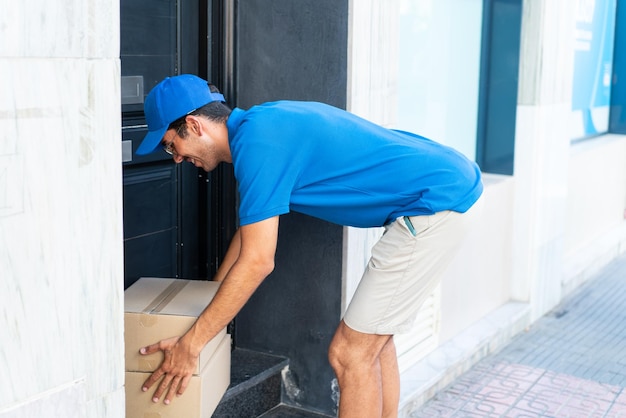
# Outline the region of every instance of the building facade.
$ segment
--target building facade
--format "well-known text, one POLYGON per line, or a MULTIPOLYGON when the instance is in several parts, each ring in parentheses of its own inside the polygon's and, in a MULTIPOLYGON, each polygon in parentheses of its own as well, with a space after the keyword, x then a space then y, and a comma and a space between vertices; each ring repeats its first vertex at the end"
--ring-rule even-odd
MULTIPOLYGON (((626 69, 625 65, 626 4, 616 0, 553 0, 333 0, 212 1, 162 2, 170 36, 151 45, 169 47, 157 53, 170 73, 193 72, 211 79, 223 90, 232 106, 244 107, 274 99, 317 100, 341 107, 387 127, 412 130, 459 149, 482 166, 486 185, 482 218, 423 310, 413 333, 398 338, 402 385, 401 411, 404 416, 484 354, 495 349, 558 304, 570 292, 623 251, 626 240, 626 130, 626 69)), ((193 278, 210 277, 236 224, 234 183, 227 168, 207 176, 159 160, 133 160, 132 150, 141 134, 141 93, 133 99, 125 83, 142 83, 145 94, 163 73, 150 76, 136 62, 144 46, 125 43, 125 31, 153 2, 37 1, 8 3, 0 17, 0 84, 0 133, 0 366, 6 374, 0 385, 0 417, 124 416, 123 291, 137 276, 157 274, 193 278), (132 199, 153 188, 155 177, 168 186, 168 227, 142 230, 129 223, 131 210, 146 210, 132 199), (156 266, 135 238, 151 235, 170 263, 156 266), (169 231, 163 241, 157 231, 169 231)), ((232 331, 236 346, 286 356, 297 391, 288 393, 283 401, 331 414, 337 401, 332 372, 326 361, 326 347, 364 269, 370 249, 381 231, 344 228, 294 213, 282 217, 276 268, 235 321, 232 331)))

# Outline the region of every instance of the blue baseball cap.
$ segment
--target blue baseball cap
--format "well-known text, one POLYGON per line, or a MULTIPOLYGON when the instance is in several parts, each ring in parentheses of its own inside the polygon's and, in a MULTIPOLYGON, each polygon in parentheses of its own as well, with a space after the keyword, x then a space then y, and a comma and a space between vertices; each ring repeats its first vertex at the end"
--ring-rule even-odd
POLYGON ((223 95, 219 93, 212 93, 206 80, 191 74, 184 74, 165 78, 150 91, 146 98, 144 105, 144 111, 148 127, 148 132, 137 149, 135 154, 144 155, 152 153, 160 144, 170 124, 180 118, 211 102, 218 101, 225 102, 223 95))

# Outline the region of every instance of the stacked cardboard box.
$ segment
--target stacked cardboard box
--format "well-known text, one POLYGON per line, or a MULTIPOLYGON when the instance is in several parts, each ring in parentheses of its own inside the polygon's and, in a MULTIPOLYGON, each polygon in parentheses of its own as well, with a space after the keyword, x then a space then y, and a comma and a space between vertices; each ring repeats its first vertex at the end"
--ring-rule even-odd
POLYGON ((206 418, 210 417, 230 383, 230 337, 224 329, 206 345, 200 354, 196 370, 184 394, 179 397, 175 397, 169 405, 163 404, 164 394, 158 404, 151 401, 158 384, 153 385, 147 393, 141 390, 143 383, 160 365, 164 355, 160 352, 145 357, 138 353, 140 348, 174 336, 181 336, 188 330, 215 295, 219 286, 218 282, 157 278, 141 278, 125 291, 125 299, 126 418, 158 417, 163 418, 206 418))

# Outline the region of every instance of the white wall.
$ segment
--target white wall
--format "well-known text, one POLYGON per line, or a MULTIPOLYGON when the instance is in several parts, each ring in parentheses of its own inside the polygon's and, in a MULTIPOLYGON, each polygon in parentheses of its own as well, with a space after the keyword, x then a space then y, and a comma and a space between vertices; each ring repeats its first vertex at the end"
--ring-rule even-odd
POLYGON ((568 165, 570 141, 567 122, 571 111, 571 91, 573 68, 573 31, 574 13, 567 0, 548 2, 537 0, 525 0, 523 7, 518 106, 516 123, 515 164, 514 175, 516 179, 515 213, 513 234, 514 244, 511 298, 531 303, 531 316, 535 320, 561 301, 561 274, 564 244, 568 165))
POLYGON ((567 205, 565 255, 573 255, 586 249, 590 245, 608 232, 621 226, 626 215, 626 136, 620 135, 606 135, 599 138, 583 141, 572 146, 569 155, 568 196, 567 205))
POLYGON ((546 2, 539 0, 525 0, 522 29, 522 48, 520 60, 520 80, 515 153, 515 174, 516 184, 512 289, 511 298, 531 303, 532 319, 537 319, 557 304, 573 289, 622 251, 626 236, 623 215, 626 199, 626 157, 623 138, 600 137, 576 144, 571 143, 570 121, 572 104, 572 89, 575 13, 568 0, 546 2))
POLYGON ((510 300, 510 274, 512 266, 512 257, 513 201, 515 190, 515 180, 509 176, 483 174, 484 192, 481 203, 481 217, 468 235, 467 239, 442 279, 440 343, 444 343, 457 335, 471 325, 510 300))
POLYGON ((119 5, 117 1, 83 0, 35 0, 24 2, 4 2, 0 16, 0 92, 0 318, 0 417, 124 417, 123 366, 123 316, 122 190, 120 141, 119 52, 119 5))
POLYGON ((565 219, 566 224, 565 235, 563 293, 567 294, 590 277, 609 261, 626 251, 626 135, 605 135, 575 144, 570 148, 569 163, 567 208, 565 219))

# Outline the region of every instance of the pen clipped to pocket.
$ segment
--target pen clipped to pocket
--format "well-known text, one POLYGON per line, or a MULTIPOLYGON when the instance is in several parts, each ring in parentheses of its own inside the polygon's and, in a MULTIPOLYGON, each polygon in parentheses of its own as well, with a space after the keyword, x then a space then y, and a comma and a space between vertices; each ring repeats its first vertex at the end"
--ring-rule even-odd
POLYGON ((403 218, 406 225, 409 230, 414 237, 418 236, 417 235, 417 233, 409 217, 408 216, 404 216, 403 218))

